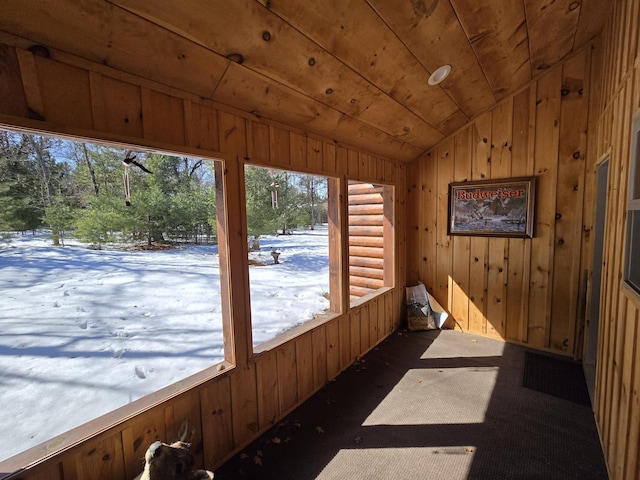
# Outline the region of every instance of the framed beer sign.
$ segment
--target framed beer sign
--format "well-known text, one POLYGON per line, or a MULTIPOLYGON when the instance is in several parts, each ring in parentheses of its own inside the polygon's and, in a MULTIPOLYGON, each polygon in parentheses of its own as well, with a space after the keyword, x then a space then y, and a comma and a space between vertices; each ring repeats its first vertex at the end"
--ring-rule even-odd
POLYGON ((449 184, 449 197, 447 234, 454 235, 532 238, 535 189, 535 177, 516 178, 482 181, 458 182, 449 184))

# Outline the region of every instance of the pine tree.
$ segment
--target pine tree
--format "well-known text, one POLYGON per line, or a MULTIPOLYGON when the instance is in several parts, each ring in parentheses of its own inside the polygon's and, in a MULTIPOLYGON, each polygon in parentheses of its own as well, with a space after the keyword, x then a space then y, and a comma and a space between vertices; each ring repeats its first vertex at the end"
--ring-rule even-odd
POLYGON ((198 242, 204 235, 208 240, 216 228, 216 191, 212 164, 206 160, 130 151, 106 146, 66 141, 42 136, 0 132, 0 229, 15 230, 36 229, 45 223, 51 229, 54 245, 64 240, 64 234, 75 226, 75 235, 100 247, 103 243, 118 240, 145 240, 148 244, 178 238, 198 242), (127 177, 131 199, 125 199, 124 173, 127 177), (131 163, 125 164, 125 158, 134 158, 138 165, 131 163), (131 200, 128 208, 125 200, 131 200))
POLYGON ((275 195, 279 193, 278 179, 279 171, 271 170, 259 167, 247 166, 245 169, 245 186, 246 208, 248 235, 255 237, 259 237, 260 235, 273 234, 277 232, 278 224, 277 205, 275 195))
POLYGON ((60 195, 55 195, 52 200, 51 205, 45 207, 45 213, 42 219, 49 227, 53 232, 57 232, 60 243, 64 246, 64 232, 72 228, 74 217, 72 207, 64 197, 60 195))
POLYGON ((0 229, 21 231, 37 229, 41 224, 41 216, 43 211, 37 196, 40 183, 33 164, 29 160, 20 135, 4 131, 0 131, 0 229))

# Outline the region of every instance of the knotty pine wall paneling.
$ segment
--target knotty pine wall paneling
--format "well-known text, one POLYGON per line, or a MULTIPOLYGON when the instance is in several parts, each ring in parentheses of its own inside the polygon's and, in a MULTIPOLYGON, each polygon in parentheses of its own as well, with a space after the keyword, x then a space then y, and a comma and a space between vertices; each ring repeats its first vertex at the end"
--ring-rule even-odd
MULTIPOLYGON (((550 339, 552 289, 555 227, 558 153, 562 79, 562 68, 556 68, 540 79, 537 83, 536 122, 534 164, 534 174, 537 178, 534 226, 535 237, 531 240, 532 248, 530 286, 530 307, 528 323, 528 344, 548 348, 550 339)), ((558 272, 559 276, 564 272, 558 272)))
MULTIPOLYGON (((528 329, 525 320, 529 315, 530 274, 531 248, 532 242, 528 239, 510 238, 508 242, 509 258, 507 268, 507 292, 506 313, 505 338, 510 341, 518 341, 526 343, 528 339, 528 329)), ((515 177, 528 177, 533 176, 535 120, 536 108, 536 91, 531 85, 513 97, 513 121, 511 155, 511 174, 515 177)))
POLYGON ((587 48, 542 75, 524 89, 505 99, 493 109, 478 116, 467 126, 445 140, 407 167, 412 176, 407 180, 409 200, 408 257, 418 259, 418 266, 409 269, 408 284, 423 281, 430 292, 452 315, 462 330, 502 339, 569 356, 575 356, 578 327, 578 302, 581 287, 584 193, 585 189, 587 125, 589 110, 589 84, 592 50, 587 48), (535 200, 534 239, 451 236, 447 235, 448 184, 453 181, 488 180, 535 175, 537 182, 535 200))
MULTIPOLYGON (((469 290, 468 294, 470 303, 469 322, 469 330, 483 334, 487 332, 486 304, 487 284, 488 239, 481 237, 470 237, 470 271, 469 290)), ((472 126, 472 144, 470 180, 482 180, 490 178, 491 138, 491 117, 489 113, 484 113, 478 117, 477 121, 472 126)))
POLYGON ((434 286, 438 298, 448 298, 450 272, 452 264, 451 253, 451 243, 446 231, 448 203, 448 185, 451 181, 453 177, 453 162, 447 160, 454 158, 454 143, 453 138, 449 137, 437 147, 438 175, 433 179, 437 181, 437 208, 436 226, 438 227, 436 231, 436 242, 437 252, 435 266, 436 282, 434 286))
MULTIPOLYGON (((457 238, 452 247, 453 262, 449 296, 450 296, 451 312, 454 318, 461 322, 460 328, 467 331, 469 327, 469 298, 468 294, 470 282, 470 254, 471 238, 466 236, 457 238)), ((457 160, 454 166, 453 181, 458 182, 467 180, 471 166, 471 132, 468 128, 455 135, 454 155, 457 160)))
MULTIPOLYGON (((505 337, 506 324, 507 286, 507 274, 508 238, 488 238, 489 248, 487 266, 487 291, 486 316, 488 320, 487 325, 487 333, 492 336, 505 337)), ((492 178, 506 178, 511 177, 511 161, 513 118, 513 98, 507 98, 504 102, 493 110, 492 119, 491 154, 490 165, 492 178)))
POLYGON ((404 300, 406 243, 405 227, 406 165, 272 122, 267 122, 206 99, 123 72, 103 64, 83 60, 52 49, 49 58, 36 56, 28 50, 29 40, 1 34, 0 49, 6 64, 0 73, 0 91, 13 100, 0 103, 0 125, 8 127, 170 152, 220 159, 225 163, 218 174, 226 192, 220 234, 228 246, 221 254, 223 302, 225 314, 233 319, 225 335, 226 363, 221 371, 213 367, 0 463, 1 472, 21 471, 12 478, 30 479, 132 478, 141 471, 145 449, 155 440, 170 441, 186 416, 197 430, 194 449, 205 466, 212 470, 271 426, 401 325, 404 300), (349 309, 347 273, 346 234, 338 234, 332 241, 339 274, 333 281, 343 298, 331 302, 337 313, 325 322, 314 321, 308 329, 254 356, 251 339, 245 215, 243 197, 245 164, 292 170, 336 177, 332 184, 340 194, 332 209, 332 221, 347 232, 346 179, 381 183, 394 187, 394 284, 356 308, 349 309))
POLYGON ((577 55, 564 63, 562 73, 562 80, 557 183, 556 196, 556 218, 555 227, 553 276, 551 313, 548 346, 554 349, 566 347, 568 351, 577 352, 576 335, 579 326, 578 313, 583 284, 580 280, 582 271, 581 262, 581 250, 584 239, 582 219, 585 200, 586 158, 588 117, 589 111, 588 85, 590 58, 586 55, 577 55), (566 298, 577 299, 567 303, 566 298), (564 322, 564 317, 570 321, 564 322))
POLYGON ((640 296, 624 285, 622 276, 624 253, 626 245, 626 214, 630 169, 631 123, 640 110, 640 4, 634 0, 617 0, 597 46, 602 52, 601 63, 594 81, 599 87, 595 122, 596 136, 589 138, 591 159, 597 161, 609 158, 609 178, 604 246, 596 388, 594 410, 611 479, 615 480, 640 478, 639 446, 640 436, 640 355, 638 324, 640 317, 640 296))
MULTIPOLYGON (((586 337, 585 317, 591 297, 600 293, 591 291, 592 231, 594 223, 595 172, 599 162, 609 159, 609 169, 595 398, 593 407, 611 479, 640 479, 639 445, 640 439, 640 354, 639 341, 640 297, 624 285, 622 274, 626 237, 626 208, 630 168, 631 121, 640 110, 640 4, 632 0, 616 0, 603 33, 587 49, 565 60, 562 64, 536 78, 531 84, 456 133, 453 160, 440 155, 446 140, 409 166, 408 199, 416 205, 408 207, 408 257, 419 259, 420 265, 408 269, 408 284, 422 279, 440 302, 447 306, 462 328, 479 334, 495 335, 531 347, 580 358, 586 337), (453 161, 454 180, 536 175, 537 183, 534 239, 508 239, 502 266, 493 263, 500 256, 492 239, 451 237, 447 246, 439 231, 443 226, 437 207, 444 181, 439 176, 450 177, 451 167, 442 163, 453 161), (451 292, 442 289, 443 272, 433 273, 432 257, 451 256, 451 292), (506 269, 506 308, 497 310, 496 291, 503 286, 494 280, 496 266, 506 269), (509 143, 509 135, 513 143, 505 157, 511 166, 496 170, 497 149, 509 143), (466 149, 466 135, 470 136, 471 152, 466 149), (470 260, 465 265, 468 243, 470 260)), ((438 258, 437 264, 444 269, 449 260, 438 258)))

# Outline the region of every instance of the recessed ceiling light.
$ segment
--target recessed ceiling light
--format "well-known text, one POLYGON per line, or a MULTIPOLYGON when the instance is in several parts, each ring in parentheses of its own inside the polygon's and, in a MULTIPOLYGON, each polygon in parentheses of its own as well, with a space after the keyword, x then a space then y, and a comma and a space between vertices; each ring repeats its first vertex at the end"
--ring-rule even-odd
POLYGON ((448 76, 451 71, 451 65, 443 65, 434 71, 431 75, 428 80, 429 85, 435 86, 440 83, 448 76))

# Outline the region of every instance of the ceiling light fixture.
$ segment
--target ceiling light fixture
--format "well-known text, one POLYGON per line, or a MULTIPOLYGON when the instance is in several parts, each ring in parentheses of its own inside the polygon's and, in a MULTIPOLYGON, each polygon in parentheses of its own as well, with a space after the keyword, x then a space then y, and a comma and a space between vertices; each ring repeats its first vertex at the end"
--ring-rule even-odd
POLYGON ((451 71, 451 65, 443 65, 434 71, 431 75, 428 80, 429 85, 437 85, 443 81, 447 77, 451 71))

